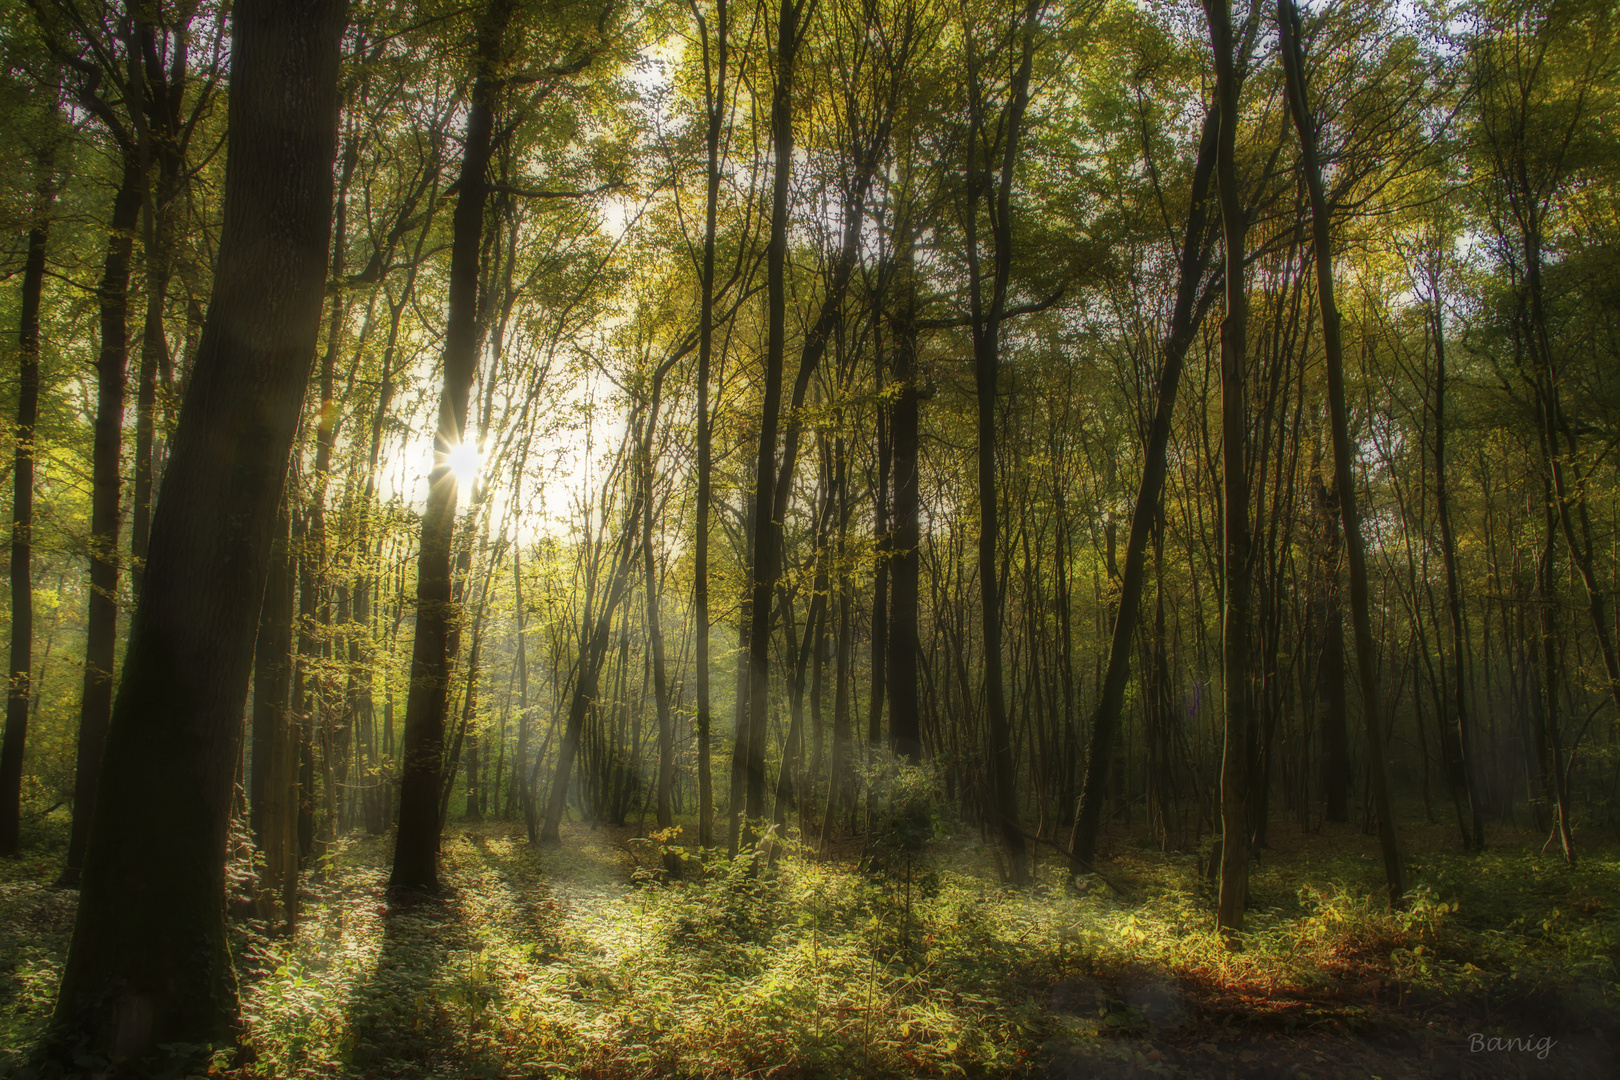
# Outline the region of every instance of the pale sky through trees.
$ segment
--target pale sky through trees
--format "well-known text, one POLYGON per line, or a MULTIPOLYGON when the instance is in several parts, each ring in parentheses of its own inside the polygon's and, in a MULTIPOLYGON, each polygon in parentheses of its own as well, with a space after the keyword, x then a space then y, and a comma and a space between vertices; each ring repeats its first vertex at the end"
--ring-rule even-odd
POLYGON ((1620 1037, 1620 626, 1620 25, 1613 0, 746 0, 0 0, 0 355, 0 524, 10 521, 9 675, 0 799, 0 1073, 272 1077, 457 1075, 1079 1077, 1152 1067, 1196 1078, 1271 1073, 1508 1076, 1527 1058, 1474 1056, 1466 1037, 1519 1023, 1559 1042, 1558 1076, 1609 1076, 1620 1037))

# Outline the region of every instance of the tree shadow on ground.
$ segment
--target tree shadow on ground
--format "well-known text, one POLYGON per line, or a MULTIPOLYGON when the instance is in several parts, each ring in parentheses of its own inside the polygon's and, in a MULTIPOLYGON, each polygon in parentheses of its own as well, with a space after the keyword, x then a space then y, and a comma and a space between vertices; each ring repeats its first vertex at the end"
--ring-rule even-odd
POLYGON ((382 1077, 434 1075, 497 1076, 538 1067, 530 1038, 514 1038, 512 1011, 522 1004, 515 980, 528 981, 532 991, 548 966, 579 945, 565 930, 568 903, 623 887, 623 877, 597 857, 575 866, 584 855, 548 855, 544 877, 539 853, 493 826, 446 831, 441 849, 442 892, 429 895, 382 888, 380 876, 371 888, 346 889, 339 901, 358 917, 377 917, 381 925, 375 961, 343 998, 339 1058, 354 1074, 382 1077))
POLYGON ((1047 1075, 1054 1080, 1088 1077, 1127 1080, 1162 1076, 1291 1080, 1361 1076, 1494 1080, 1513 1078, 1609 1078, 1620 1068, 1620 1026, 1612 1010, 1595 1006, 1583 988, 1511 1002, 1412 999, 1362 1003, 1299 1000, 1237 1001, 1202 994, 1163 966, 1129 965, 1110 978, 1071 978, 1053 986, 1043 1011, 1052 1027, 1047 1075))
POLYGON ((466 894, 452 882, 436 894, 374 888, 365 890, 359 902, 373 907, 381 922, 381 936, 375 960, 367 974, 356 982, 342 1003, 339 1058, 354 1073, 370 1077, 441 1075, 500 1076, 504 1057, 480 1034, 480 1018, 498 1003, 499 991, 484 975, 481 944, 468 911, 466 894))

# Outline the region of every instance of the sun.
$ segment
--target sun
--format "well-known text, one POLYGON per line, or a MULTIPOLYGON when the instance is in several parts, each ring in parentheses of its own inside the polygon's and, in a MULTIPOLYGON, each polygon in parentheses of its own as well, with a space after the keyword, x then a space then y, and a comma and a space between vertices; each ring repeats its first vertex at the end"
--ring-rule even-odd
POLYGON ((476 445, 469 443, 459 443, 448 452, 445 459, 452 475, 460 487, 470 488, 477 476, 480 465, 480 456, 476 445))

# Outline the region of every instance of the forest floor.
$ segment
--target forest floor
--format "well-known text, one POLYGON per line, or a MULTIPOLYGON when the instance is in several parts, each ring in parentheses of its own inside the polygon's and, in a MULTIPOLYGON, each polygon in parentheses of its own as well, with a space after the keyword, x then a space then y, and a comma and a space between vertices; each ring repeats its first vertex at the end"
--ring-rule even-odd
MULTIPOLYGON (((1055 854, 1043 858, 1031 890, 1002 887, 994 851, 972 832, 935 840, 910 857, 864 858, 855 846, 824 862, 788 850, 771 873, 752 878, 743 863, 687 861, 686 881, 662 881, 659 846, 624 829, 565 826, 561 847, 531 849, 517 824, 453 825, 443 839, 447 893, 434 899, 403 899, 387 892, 388 839, 358 836, 341 842, 303 893, 304 914, 292 937, 267 938, 241 923, 235 945, 245 1019, 257 1059, 245 1065, 218 1054, 210 1075, 240 1077, 874 1077, 953 1076, 1332 1078, 1620 1076, 1620 849, 1587 836, 1580 865, 1570 872, 1531 835, 1495 829, 1487 853, 1465 857, 1445 829, 1411 824, 1403 832, 1414 877, 1407 911, 1384 910, 1375 841, 1348 825, 1306 834, 1278 823, 1254 871, 1245 948, 1229 952, 1213 932, 1213 895, 1194 858, 1141 848, 1121 829, 1105 847, 1104 876, 1070 887, 1055 854)), ((61 852, 52 844, 0 865, 0 1075, 25 1072, 24 1056, 48 1015, 71 929, 76 894, 54 888, 61 852)))

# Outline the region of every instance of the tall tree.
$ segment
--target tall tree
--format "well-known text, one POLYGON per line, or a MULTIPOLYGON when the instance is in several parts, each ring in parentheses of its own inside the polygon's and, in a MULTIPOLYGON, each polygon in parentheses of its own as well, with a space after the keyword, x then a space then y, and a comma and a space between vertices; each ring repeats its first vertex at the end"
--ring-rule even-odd
POLYGON ((894 753, 917 765, 922 759, 922 746, 918 696, 920 531, 920 477, 919 473, 920 403, 927 391, 920 383, 918 356, 918 288, 914 244, 907 224, 898 224, 894 276, 895 301, 890 320, 895 384, 892 426, 893 527, 889 576, 891 629, 887 641, 888 680, 887 689, 890 702, 890 747, 894 753))
POLYGON ((291 499, 283 498, 277 518, 269 569, 255 642, 250 791, 250 823, 257 847, 265 859, 260 879, 261 911, 267 921, 291 923, 297 912, 298 872, 297 820, 299 727, 291 712, 293 657, 292 628, 296 573, 290 539, 291 499))
POLYGON ((185 184, 187 143, 210 95, 207 84, 189 117, 183 110, 187 89, 190 25, 195 4, 176 4, 172 24, 166 19, 163 4, 141 4, 136 8, 132 42, 141 59, 129 64, 131 88, 140 107, 131 107, 144 177, 142 196, 142 240, 145 277, 145 306, 136 397, 136 437, 131 525, 132 589, 138 597, 143 582, 153 489, 159 381, 174 377, 165 328, 165 314, 185 184))
POLYGON ((1247 435, 1249 419, 1245 400, 1247 298, 1244 269, 1246 215, 1236 175, 1236 130, 1239 117, 1239 91, 1227 0, 1205 0, 1215 65, 1218 126, 1215 168, 1225 250, 1225 311, 1220 338, 1222 459, 1222 668, 1224 731, 1220 794, 1222 828, 1217 926, 1227 932, 1241 931, 1247 899, 1249 847, 1247 812, 1248 751, 1251 735, 1249 649, 1252 615, 1250 608, 1250 540, 1247 435))
POLYGON ((194 1046, 228 1041, 237 1026, 236 982, 228 950, 224 900, 227 835, 258 612, 268 570, 275 520, 318 332, 330 228, 339 48, 346 12, 344 0, 242 0, 233 9, 225 207, 214 288, 153 523, 146 589, 133 615, 129 648, 111 724, 74 931, 48 1042, 70 1069, 90 1058, 136 1073, 153 1073, 194 1046))
POLYGON ((700 271, 699 335, 696 380, 696 491, 693 586, 696 632, 695 649, 697 762, 699 790, 699 845, 706 848, 713 843, 713 782, 712 777, 709 573, 709 536, 713 478, 712 421, 709 390, 714 355, 716 256, 716 240, 721 180, 721 142, 726 120, 730 33, 728 0, 716 0, 713 35, 694 0, 693 9, 703 50, 706 170, 704 225, 700 271))
POLYGON ((1317 277, 1317 299, 1323 328, 1335 481, 1346 547, 1353 633, 1368 745, 1368 775, 1391 905, 1400 906, 1405 890, 1405 877, 1386 779, 1382 711, 1372 628, 1366 554, 1353 471, 1353 448, 1350 437, 1345 387, 1341 322, 1334 295, 1331 213, 1323 183, 1316 128, 1308 100, 1297 15, 1290 0, 1278 0, 1277 14, 1289 103, 1300 145, 1304 176, 1312 214, 1312 229, 1317 277))
POLYGON ((500 92, 504 37, 513 14, 513 0, 491 0, 480 19, 475 57, 476 71, 468 112, 467 131, 453 224, 449 299, 434 460, 427 503, 423 512, 417 576, 417 617, 405 727, 398 828, 390 886, 432 890, 438 888, 438 847, 450 657, 447 649, 454 615, 451 593, 451 549, 455 526, 457 485, 450 464, 465 435, 470 388, 477 370, 480 343, 477 316, 479 272, 497 96, 500 92))
POLYGON ((132 153, 125 153, 124 177, 115 197, 104 272, 98 288, 101 340, 97 365, 98 379, 97 408, 94 432, 89 594, 86 624, 86 654, 79 729, 73 824, 62 882, 76 886, 82 870, 114 690, 118 603, 122 425, 126 393, 128 291, 133 230, 139 217, 141 172, 132 153))
POLYGON ((1125 688, 1146 573, 1146 556, 1166 477, 1166 458, 1183 361, 1200 323, 1205 308, 1195 305, 1202 285, 1209 248, 1207 199, 1220 129, 1220 113, 1213 109, 1206 111, 1192 180, 1191 199, 1182 241, 1176 295, 1140 487, 1134 505, 1102 692, 1093 713, 1086 774, 1068 851, 1073 871, 1089 870, 1094 860, 1115 736, 1123 708, 1125 688))
POLYGON ((746 802, 738 847, 748 846, 752 833, 750 822, 763 816, 765 793, 765 740, 767 725, 772 600, 776 591, 781 549, 780 520, 777 514, 777 454, 786 334, 788 210, 793 151, 793 95, 795 59, 802 40, 801 21, 811 0, 780 0, 773 57, 774 73, 770 118, 773 153, 772 206, 767 256, 767 334, 761 414, 752 511, 753 523, 750 562, 751 618, 749 622, 746 751, 742 756, 746 802))
POLYGON ((1028 103, 1037 34, 1044 0, 1027 0, 1011 34, 1018 51, 1009 81, 1006 109, 1000 117, 989 117, 982 60, 971 32, 966 35, 969 118, 965 224, 977 413, 977 471, 979 506, 979 572, 988 750, 991 771, 990 810, 1010 857, 1013 884, 1027 885, 1030 873, 1019 815, 1011 730, 1005 690, 998 534, 996 402, 1003 326, 1008 314, 1013 248, 1012 191, 1028 103), (990 222, 990 273, 985 275, 981 266, 978 220, 980 199, 985 200, 990 222), (989 297, 985 297, 984 280, 989 277, 989 297))
POLYGON ((13 474, 14 487, 10 553, 11 614, 9 676, 3 745, 0 749, 0 857, 19 854, 22 776, 32 689, 33 601, 32 544, 35 444, 40 384, 40 311, 45 275, 49 217, 58 187, 49 150, 39 153, 40 180, 29 228, 21 288, 18 338, 19 382, 13 474))

